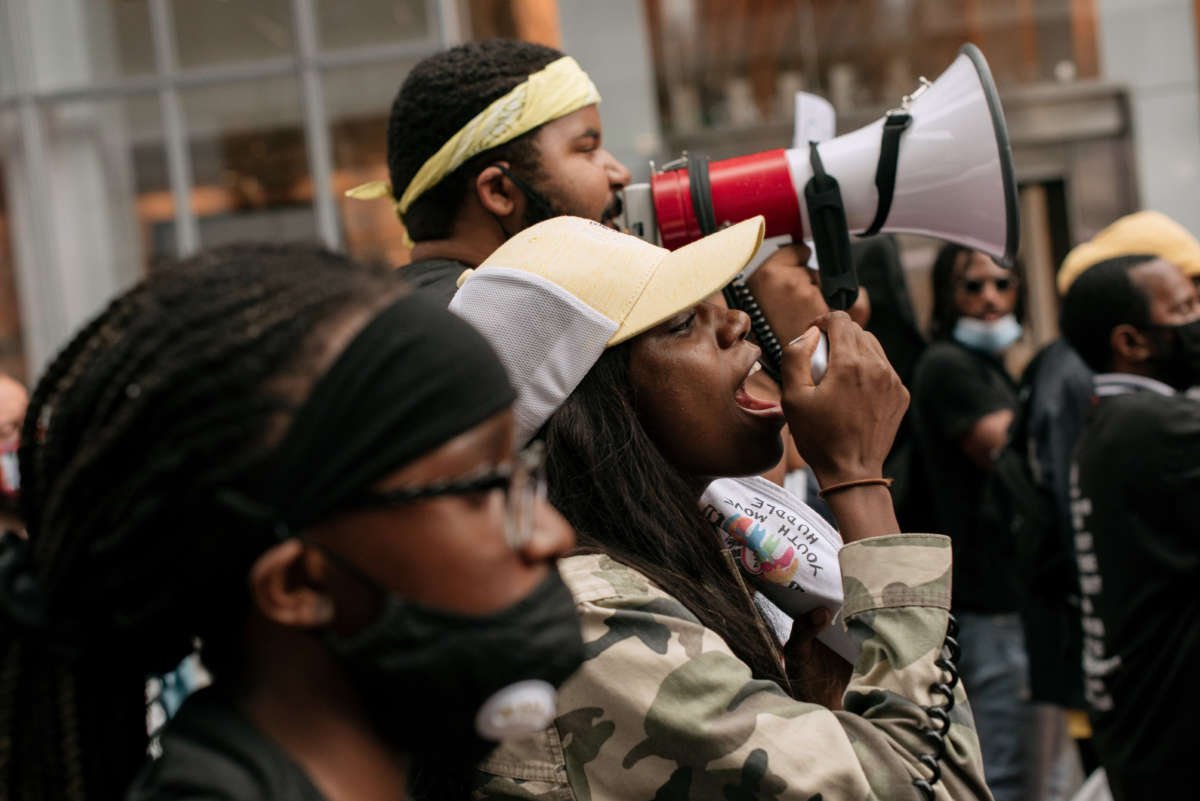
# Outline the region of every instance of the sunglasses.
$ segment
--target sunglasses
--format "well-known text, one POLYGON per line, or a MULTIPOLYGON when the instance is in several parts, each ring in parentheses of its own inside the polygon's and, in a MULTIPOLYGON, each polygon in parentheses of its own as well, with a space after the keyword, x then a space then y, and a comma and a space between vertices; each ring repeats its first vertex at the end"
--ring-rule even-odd
POLYGON ((1015 279, 1008 277, 1000 277, 1002 278, 982 279, 963 279, 959 285, 966 293, 973 295, 981 294, 986 284, 991 283, 995 288, 997 292, 1005 292, 1015 287, 1015 279))

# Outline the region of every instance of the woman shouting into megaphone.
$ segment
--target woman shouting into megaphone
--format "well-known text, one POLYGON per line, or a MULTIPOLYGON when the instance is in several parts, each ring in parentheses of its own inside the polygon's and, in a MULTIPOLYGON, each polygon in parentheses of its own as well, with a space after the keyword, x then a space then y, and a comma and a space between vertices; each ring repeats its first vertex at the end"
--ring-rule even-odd
MULTIPOLYGON (((759 397, 746 383, 759 358, 746 315, 711 298, 741 270, 762 241, 762 218, 749 219, 673 252, 577 218, 559 217, 521 231, 463 279, 451 306, 490 339, 517 384, 518 439, 545 442, 550 501, 577 529, 579 547, 559 564, 582 618, 586 661, 560 688, 557 720, 538 737, 506 743, 481 764, 477 785, 487 798, 724 799, 988 798, 973 723, 954 669, 957 647, 949 614, 950 542, 937 535, 900 534, 881 467, 909 398, 876 341, 843 313, 826 314, 784 353, 782 402, 759 397), (838 711, 818 702, 785 661, 780 639, 764 622, 714 524, 701 511, 700 499, 714 479, 757 474, 780 460, 784 424, 815 472, 840 526, 844 603, 838 611, 856 648, 854 671, 838 711), (808 363, 821 331, 829 338, 829 368, 818 386, 808 363)), ((765 502, 742 509, 760 523, 782 513, 790 527, 808 524, 765 502)))

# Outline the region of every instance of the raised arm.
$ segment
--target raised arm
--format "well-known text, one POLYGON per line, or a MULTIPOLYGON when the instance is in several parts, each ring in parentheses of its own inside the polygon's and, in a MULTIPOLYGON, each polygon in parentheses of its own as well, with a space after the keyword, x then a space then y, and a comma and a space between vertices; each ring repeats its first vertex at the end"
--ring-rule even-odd
POLYGON ((875 337, 864 331, 842 311, 820 317, 803 337, 785 349, 783 364, 783 406, 795 444, 816 475, 845 542, 900 532, 888 487, 881 483, 859 483, 883 479, 883 465, 909 401, 908 393, 888 361, 875 337), (829 368, 819 385, 813 382, 809 363, 817 343, 818 329, 829 338, 829 368))

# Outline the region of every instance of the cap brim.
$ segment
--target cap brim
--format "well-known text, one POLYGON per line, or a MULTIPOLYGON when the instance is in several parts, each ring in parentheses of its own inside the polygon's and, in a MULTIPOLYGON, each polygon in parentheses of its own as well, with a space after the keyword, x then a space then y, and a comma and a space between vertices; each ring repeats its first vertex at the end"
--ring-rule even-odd
POLYGON ((700 239, 668 254, 650 279, 630 312, 607 344, 612 346, 642 333, 721 290, 745 267, 762 243, 765 227, 764 217, 760 215, 741 222, 700 239))

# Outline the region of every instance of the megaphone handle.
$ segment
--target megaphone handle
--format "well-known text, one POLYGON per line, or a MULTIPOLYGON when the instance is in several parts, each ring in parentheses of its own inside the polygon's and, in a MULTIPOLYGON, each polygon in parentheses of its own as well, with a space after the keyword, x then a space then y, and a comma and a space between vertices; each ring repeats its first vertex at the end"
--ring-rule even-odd
POLYGON ((852 306, 858 295, 858 282, 850 250, 849 233, 844 206, 837 180, 825 172, 816 141, 810 144, 810 161, 814 174, 805 185, 804 196, 809 215, 810 231, 817 254, 822 294, 831 309, 846 310, 852 306))

